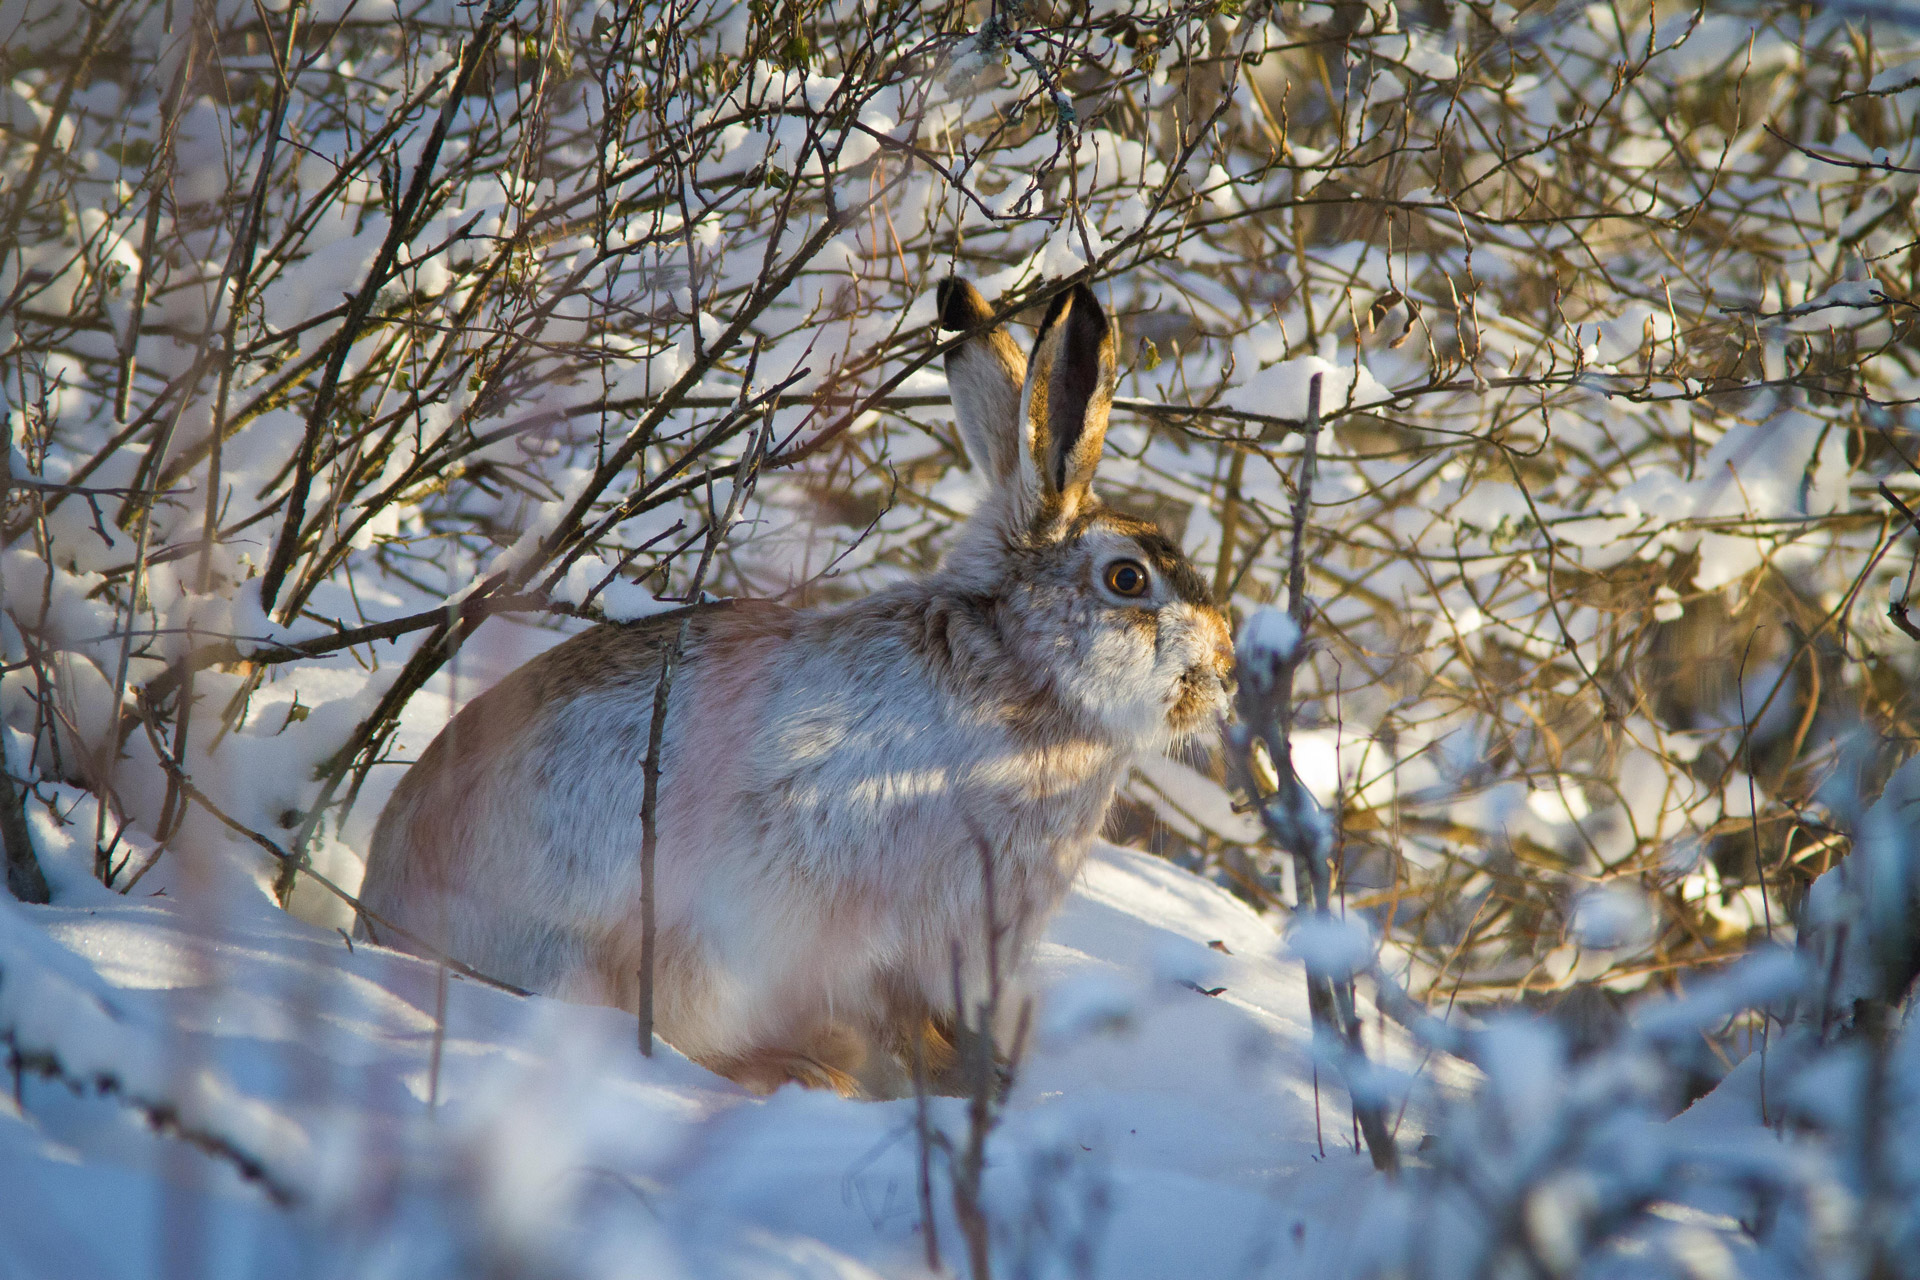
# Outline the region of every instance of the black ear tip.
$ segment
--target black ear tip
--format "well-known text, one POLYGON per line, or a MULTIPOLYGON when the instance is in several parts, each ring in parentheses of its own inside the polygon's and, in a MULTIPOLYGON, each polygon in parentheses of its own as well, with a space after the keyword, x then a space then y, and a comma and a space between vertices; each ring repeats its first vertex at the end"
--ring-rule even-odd
POLYGON ((1072 304, 1067 318, 1068 340, 1078 348, 1096 353, 1110 337, 1110 326, 1106 314, 1091 289, 1082 283, 1071 290, 1072 304))
POLYGON ((1091 287, 1082 281, 1054 296, 1038 332, 1043 335, 1065 316, 1069 327, 1078 332, 1105 331, 1107 324, 1105 313, 1091 287))
POLYGON ((990 319, 992 314, 978 290, 969 282, 959 276, 951 276, 941 281, 937 289, 937 307, 941 329, 952 331, 965 331, 979 326, 990 319))
POLYGON ((1072 298, 1072 290, 1066 290, 1054 295, 1050 301, 1043 319, 1036 333, 1035 341, 1037 350, 1038 345, 1055 326, 1069 306, 1072 298))

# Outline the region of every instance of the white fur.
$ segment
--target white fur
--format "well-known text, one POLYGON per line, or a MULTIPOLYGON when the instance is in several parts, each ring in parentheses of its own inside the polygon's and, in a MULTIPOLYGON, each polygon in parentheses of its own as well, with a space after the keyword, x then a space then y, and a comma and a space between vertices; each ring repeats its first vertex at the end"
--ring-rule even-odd
MULTIPOLYGON (((1150 561, 1142 528, 1100 512, 1081 474, 1076 492, 1055 491, 1034 454, 1046 431, 1011 415, 1034 397, 1001 332, 962 347, 948 363, 959 409, 970 445, 995 486, 939 571, 832 610, 800 611, 747 603, 698 613, 675 681, 662 745, 656 895, 660 946, 655 1005, 661 1034, 684 1052, 763 1089, 789 1077, 895 1093, 904 1085, 898 1054, 927 1018, 951 1014, 956 949, 970 1001, 986 984, 988 907, 1003 932, 993 961, 1008 974, 1069 886, 1132 759, 1209 719, 1223 707, 1228 641, 1223 617, 1197 593, 1197 579, 1161 547, 1147 598, 1117 600, 1100 578, 1115 557, 1150 561)), ((372 911, 490 975, 538 990, 633 1007, 638 973, 642 772, 661 656, 680 626, 671 619, 593 630, 535 660, 462 712, 402 781, 376 830, 362 899, 372 911)), ((1083 421, 1101 435, 1112 390, 1110 343, 1090 292, 1079 290, 1056 326, 1099 324, 1103 365, 1083 421)))

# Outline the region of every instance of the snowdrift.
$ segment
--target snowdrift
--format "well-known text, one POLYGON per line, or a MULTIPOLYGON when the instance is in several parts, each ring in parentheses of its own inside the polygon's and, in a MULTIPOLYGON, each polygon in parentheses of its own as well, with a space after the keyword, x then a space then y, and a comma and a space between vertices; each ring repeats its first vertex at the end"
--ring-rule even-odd
MULTIPOLYGON (((504 993, 455 977, 444 986, 444 1036, 434 1035, 442 989, 435 966, 299 922, 261 898, 207 915, 203 904, 167 896, 130 900, 99 890, 77 905, 33 908, 0 901, 0 1016, 24 1065, 15 1091, 0 1106, 0 1276, 310 1275, 885 1276, 925 1274, 915 1103, 862 1103, 793 1088, 756 1099, 670 1051, 643 1060, 630 1014, 504 993)), ((1324 1070, 1316 1080, 1302 976, 1271 925, 1220 889, 1151 856, 1103 845, 1039 950, 1032 979, 1040 997, 1032 1052, 990 1147, 986 1189, 1000 1253, 1026 1272, 1114 1276, 1330 1274, 1340 1272, 1376 1182, 1354 1144, 1347 1101, 1324 1070)), ((935 1155, 935 1233, 950 1262, 960 1261, 941 1156, 935 1155)), ((966 1129, 962 1103, 934 1099, 931 1122, 957 1138, 966 1129)))

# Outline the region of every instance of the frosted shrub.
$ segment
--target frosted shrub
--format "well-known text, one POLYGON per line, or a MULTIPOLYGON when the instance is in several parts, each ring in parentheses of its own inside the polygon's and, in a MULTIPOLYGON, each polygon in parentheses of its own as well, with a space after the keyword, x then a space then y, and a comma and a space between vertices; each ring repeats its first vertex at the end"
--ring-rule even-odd
MULTIPOLYGON (((370 825, 403 766, 477 689, 563 632, 724 595, 827 602, 923 565, 978 496, 946 403, 933 289, 959 271, 1019 326, 1082 280, 1117 319, 1121 378, 1102 492, 1169 531, 1286 685, 1284 732, 1145 766, 1127 782, 1112 832, 1205 876, 1278 922, 1302 906, 1329 1091, 1345 1079, 1402 1162, 1375 1269, 1449 1274, 1683 1271, 1839 1275, 1910 1266, 1906 1007, 1920 630, 1908 606, 1920 563, 1918 27, 1887 6, 1446 3, 790 4, 683 2, 20 0, 0 8, 0 410, 9 431, 0 526, 0 825, 12 893, 82 911, 108 900, 247 920, 263 894, 327 929, 350 926, 370 825), (1423 1117, 1379 1051, 1382 1009, 1485 1082, 1423 1117), (1340 948, 1343 916, 1379 944, 1369 970, 1340 948)), ((167 1079, 127 1066, 115 1087, 195 1140, 223 1143, 167 1079)), ((107 1032, 65 1065, 1 1002, 13 1065, 88 1074, 107 1032)), ((50 983, 40 1031, 100 993, 50 983)))
POLYGON ((1413 1023, 1435 1049, 1470 1059, 1482 1075, 1473 1089, 1439 1102, 1436 1125, 1391 1202, 1398 1225, 1370 1262, 1370 1274, 1433 1277, 1539 1274, 1597 1276, 1785 1275, 1811 1277, 1917 1274, 1913 1246, 1920 1227, 1920 1167, 1909 1154, 1920 1111, 1920 1047, 1904 1024, 1917 960, 1909 887, 1920 861, 1920 827, 1910 815, 1920 799, 1920 760, 1906 765, 1858 821, 1855 855, 1815 883, 1799 948, 1762 950, 1719 975, 1694 982, 1683 999, 1644 1003, 1616 1042, 1576 1060, 1550 1021, 1503 1015, 1469 1028, 1413 1023), (1760 1012, 1764 1042, 1709 1094, 1695 1102, 1694 1081, 1717 1074, 1703 1058, 1730 1020, 1760 1012), (1879 899, 1902 905, 1879 910, 1841 906, 1869 880, 1906 891, 1879 899))

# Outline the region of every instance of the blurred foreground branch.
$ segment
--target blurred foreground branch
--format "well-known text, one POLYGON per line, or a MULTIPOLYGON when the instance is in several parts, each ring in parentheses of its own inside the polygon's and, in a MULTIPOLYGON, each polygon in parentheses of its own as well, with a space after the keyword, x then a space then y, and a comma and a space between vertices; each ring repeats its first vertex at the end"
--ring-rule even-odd
POLYGON ((1303 908, 1311 895, 1310 924, 1296 916, 1295 935, 1314 932, 1310 944, 1296 945, 1306 962, 1309 1004, 1318 1045, 1337 1048, 1341 1073, 1375 1167, 1389 1172, 1399 1167, 1394 1138, 1362 1045, 1353 974, 1358 964, 1329 955, 1339 949, 1335 933, 1344 927, 1332 914, 1334 821, 1303 786, 1294 768, 1291 741, 1294 675, 1306 654, 1310 614, 1304 590, 1304 542, 1315 470, 1322 378, 1316 373, 1310 383, 1304 445, 1296 480, 1287 613, 1263 609, 1243 625, 1236 665, 1236 722, 1224 731, 1240 789, 1255 803, 1261 821, 1273 843, 1294 860, 1303 908))

